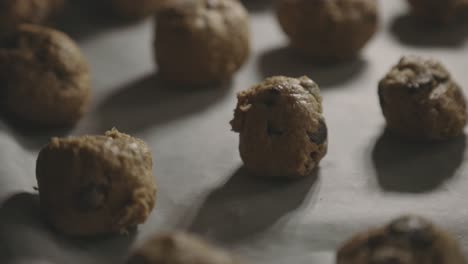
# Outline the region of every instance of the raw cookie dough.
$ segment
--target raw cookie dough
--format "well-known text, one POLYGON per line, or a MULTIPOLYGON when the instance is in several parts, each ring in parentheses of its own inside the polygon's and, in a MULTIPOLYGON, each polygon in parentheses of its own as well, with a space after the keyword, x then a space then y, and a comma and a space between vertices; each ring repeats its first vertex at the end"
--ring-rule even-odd
POLYGON ((431 140, 442 140, 462 135, 467 119, 465 96, 461 89, 442 64, 435 60, 412 56, 406 56, 401 59, 380 82, 378 90, 380 102, 389 130, 401 135, 414 139, 431 140))
POLYGON ((83 115, 87 108, 90 97, 90 82, 88 65, 75 42, 63 33, 45 27, 28 24, 22 24, 14 31, 0 38, 0 107, 15 119, 20 119, 28 124, 43 126, 69 126, 75 124, 83 115))
POLYGON ((204 241, 184 233, 174 233, 170 234, 163 234, 154 236, 141 247, 134 252, 127 263, 128 264, 160 264, 164 263, 177 264, 240 264, 232 256, 225 252, 208 244, 204 241))
POLYGON ((454 20, 464 14, 466 15, 466 12, 468 8, 468 0, 408 0, 412 8, 412 11, 414 15, 426 21, 434 22, 439 23, 446 23, 454 20))
POLYGON ((156 13, 157 10, 161 3, 169 1, 170 0, 107 0, 110 4, 115 13, 124 18, 133 19, 140 19, 148 17, 156 13))
POLYGON ((250 38, 248 14, 246 10, 238 0, 179 0, 159 11, 156 20, 155 55, 159 70, 163 78, 176 84, 192 86, 201 86, 227 80, 245 63, 250 51, 250 38))
POLYGON ((11 29, 22 23, 44 24, 48 22, 62 11, 64 4, 64 0, 0 0, 0 31, 11 29))
POLYGON ((49 144, 41 150, 38 157, 36 171, 38 183, 41 209, 49 222, 58 230, 68 235, 95 235, 113 233, 124 233, 130 228, 142 223, 147 219, 155 204, 156 190, 155 180, 152 171, 152 156, 146 144, 142 141, 113 129, 102 136, 89 136, 62 138, 53 138, 49 144))
POLYGON ((339 250, 337 256, 337 264, 385 264, 389 263, 396 264, 467 264, 458 244, 451 236, 425 219, 417 216, 404 216, 393 221, 385 227, 371 230, 367 232, 356 235, 342 246, 339 250))
POLYGON ((292 47, 299 51, 304 55, 318 60, 329 61, 348 59, 357 55, 358 53, 372 37, 376 31, 378 26, 378 8, 376 0, 279 0, 276 9, 278 20, 283 29, 290 39, 292 47))
POLYGON ((239 133, 240 141, 239 148, 241 157, 247 169, 259 176, 280 177, 303 177, 311 174, 325 155, 327 151, 327 127, 322 112, 322 99, 318 85, 307 77, 293 78, 278 76, 269 78, 257 85, 238 94, 238 102, 231 125, 233 130, 239 133))

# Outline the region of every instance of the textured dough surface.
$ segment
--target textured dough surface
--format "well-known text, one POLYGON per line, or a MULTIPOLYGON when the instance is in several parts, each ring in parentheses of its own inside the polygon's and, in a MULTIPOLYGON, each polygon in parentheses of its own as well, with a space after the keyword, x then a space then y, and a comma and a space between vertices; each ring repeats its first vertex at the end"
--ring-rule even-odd
POLYGON ((466 261, 457 242, 447 233, 437 227, 426 219, 416 216, 404 216, 393 221, 384 227, 370 230, 356 235, 343 245, 339 250, 337 256, 337 264, 385 264, 389 263, 404 264, 465 264, 466 261))
POLYGON ((43 24, 48 22, 62 11, 64 4, 64 0, 0 0, 0 30, 11 29, 22 23, 43 24))
POLYGON ((87 109, 90 97, 90 85, 88 65, 76 44, 67 36, 60 32, 40 26, 28 24, 22 24, 13 32, 0 38, 0 104, 8 114, 30 123, 47 126, 66 126, 75 124, 84 114, 87 109))
POLYGON ((401 135, 415 139, 430 140, 438 140, 451 138, 463 134, 467 118, 465 97, 461 89, 442 64, 435 60, 412 56, 402 58, 379 83, 379 100, 389 129, 401 135))
POLYGON ((376 31, 378 26, 378 8, 376 0, 278 0, 276 7, 276 11, 279 22, 286 34, 289 36, 292 46, 306 56, 312 57, 323 60, 336 60, 347 59, 356 55, 365 45, 369 41, 376 31))
POLYGON ((238 0, 182 0, 175 1, 173 5, 168 5, 159 11, 156 20, 155 54, 160 74, 166 79, 174 83, 193 86, 204 85, 227 80, 245 63, 250 51, 250 35, 248 14, 246 10, 238 0))
POLYGON ((238 264, 240 263, 227 253, 210 245, 204 241, 184 233, 174 233, 170 234, 163 234, 154 236, 141 247, 134 252, 127 263, 130 264, 161 264, 165 263, 172 264, 238 264))
POLYGON ((325 155, 327 151, 328 136, 326 123, 322 113, 322 99, 318 85, 307 77, 293 78, 278 76, 269 78, 255 86, 238 94, 238 102, 231 125, 234 132, 238 132, 240 137, 239 149, 241 157, 246 167, 255 174, 260 176, 281 177, 303 177, 311 174, 325 155))
POLYGON ((466 15, 466 11, 468 10, 468 0, 408 0, 409 4, 411 5, 413 14, 422 19, 426 21, 439 22, 446 23, 454 20, 464 14, 466 15))
POLYGON ((36 172, 39 188, 41 210, 54 227, 66 234, 75 235, 94 235, 126 232, 128 228, 144 222, 147 218, 155 205, 156 189, 155 181, 152 171, 152 156, 146 144, 142 141, 113 129, 102 136, 89 136, 62 138, 53 138, 49 144, 41 150, 37 162, 36 172))

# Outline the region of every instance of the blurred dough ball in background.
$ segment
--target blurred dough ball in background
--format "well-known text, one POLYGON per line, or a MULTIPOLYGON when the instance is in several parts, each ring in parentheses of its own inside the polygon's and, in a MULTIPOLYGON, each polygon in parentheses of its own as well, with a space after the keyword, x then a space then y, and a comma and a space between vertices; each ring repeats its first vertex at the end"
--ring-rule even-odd
POLYGON ((383 227, 375 228, 357 234, 346 242, 339 248, 337 253, 336 264, 441 264, 467 264, 466 260, 458 242, 453 236, 423 217, 412 215, 407 215, 395 219, 383 227))
POLYGON ((322 61, 333 61, 347 59, 356 56, 378 29, 378 4, 376 0, 279 0, 276 5, 276 11, 279 22, 285 33, 289 36, 292 47, 304 55, 322 61))
POLYGON ((65 0, 0 0, 0 30, 2 31, 13 28, 17 25, 22 23, 45 24, 61 13, 65 4, 65 0))
POLYGON ((447 23, 456 20, 464 15, 466 17, 468 9, 468 0, 408 0, 408 1, 412 8, 412 13, 417 17, 425 21, 437 23, 447 23))
POLYGON ((250 52, 250 34, 248 12, 238 0, 177 0, 159 10, 156 20, 156 29, 154 46, 155 50, 155 57, 159 68, 159 72, 164 79, 172 83, 191 86, 201 86, 221 82, 229 79, 246 61, 250 52))
POLYGON ((79 48, 73 40, 63 33, 43 26, 28 24, 20 24, 14 31, 0 35, 0 108, 14 120, 21 120, 26 126, 51 127, 66 127, 74 125, 84 115, 88 108, 91 93, 89 71, 88 65, 79 48))
POLYGON ((171 0, 107 0, 111 6, 115 14, 121 17, 128 19, 142 19, 150 16, 156 13, 157 9, 163 4, 171 0))

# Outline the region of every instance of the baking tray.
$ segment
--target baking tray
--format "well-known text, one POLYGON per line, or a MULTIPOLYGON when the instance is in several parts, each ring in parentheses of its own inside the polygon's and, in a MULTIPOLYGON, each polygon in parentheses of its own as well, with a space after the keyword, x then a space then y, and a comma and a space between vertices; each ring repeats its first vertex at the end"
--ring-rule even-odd
POLYGON ((359 57, 346 63, 325 66, 313 65, 292 54, 271 10, 272 1, 251 0, 246 3, 251 13, 253 53, 248 62, 230 83, 213 89, 182 91, 167 88, 159 81, 152 57, 153 24, 151 19, 136 23, 123 23, 108 19, 83 1, 75 1, 59 26, 77 40, 92 68, 93 100, 91 112, 71 131, 40 132, 23 130, 0 120, 0 263, 123 263, 128 251, 156 232, 178 229, 197 233, 240 255, 251 263, 334 264, 335 250, 343 241, 356 232, 385 222, 404 213, 416 213, 430 218, 454 234, 468 254, 468 208, 465 203, 468 190, 468 164, 465 160, 465 137, 438 144, 408 144, 387 136, 384 131, 384 123, 377 97, 377 83, 402 54, 417 54, 440 59, 464 88, 468 85, 468 25, 458 25, 448 28, 430 28, 415 25, 409 16, 406 1, 380 0, 381 18, 380 30, 359 57), (71 134, 75 135, 100 133, 113 127, 146 140, 154 154, 154 170, 159 186, 157 206, 146 223, 128 235, 84 239, 68 238, 52 231, 42 222, 38 210, 35 175, 35 161, 38 151, 50 136, 71 134), (229 123, 236 103, 235 94, 268 76, 278 74, 296 76, 307 74, 321 86, 326 119, 329 127, 329 151, 322 163, 316 177, 290 182, 269 181, 247 177, 238 153, 238 135, 230 131, 229 123))

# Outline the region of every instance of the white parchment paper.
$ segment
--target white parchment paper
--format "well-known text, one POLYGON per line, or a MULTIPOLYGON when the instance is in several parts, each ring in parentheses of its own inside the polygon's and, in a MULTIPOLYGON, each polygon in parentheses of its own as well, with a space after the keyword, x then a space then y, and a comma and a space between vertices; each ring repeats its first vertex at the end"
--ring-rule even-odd
POLYGON ((106 19, 80 1, 71 6, 70 13, 60 24, 61 28, 77 40, 92 67, 94 95, 92 111, 69 133, 74 135, 101 133, 114 126, 145 140, 152 149, 155 164, 154 169, 159 188, 157 207, 147 222, 130 235, 88 239, 67 238, 50 230, 41 220, 38 210, 35 175, 35 160, 38 151, 50 136, 67 135, 67 131, 41 132, 23 131, 0 119, 0 263, 123 263, 128 252, 155 232, 178 229, 194 232, 214 241, 254 263, 332 264, 337 246, 354 233, 385 222, 404 213, 418 213, 430 218, 454 234, 468 254, 468 164, 465 160, 465 138, 434 145, 408 145, 384 135, 384 124, 376 94, 377 82, 403 54, 416 54, 435 57, 443 61, 461 85, 468 89, 468 25, 459 25, 445 29, 423 28, 414 25, 408 17, 408 10, 404 0, 380 0, 382 18, 380 31, 357 60, 337 65, 313 66, 296 57, 286 48, 287 40, 277 24, 268 0, 246 0, 252 17, 253 56, 227 87, 189 92, 166 89, 158 80, 152 57, 151 43, 153 38, 152 20, 134 24, 117 24, 106 19), (329 153, 323 161, 317 177, 289 183, 265 181, 246 177, 237 149, 238 135, 230 131, 229 123, 236 101, 235 94, 268 76, 277 74, 296 76, 307 74, 321 86, 329 132, 329 153))

